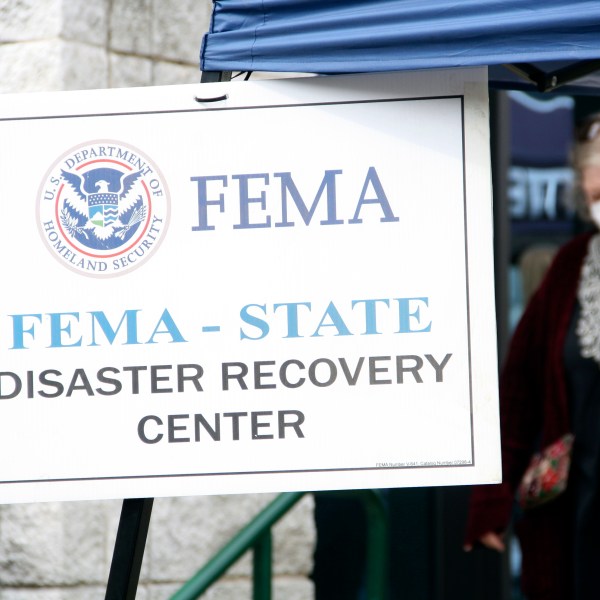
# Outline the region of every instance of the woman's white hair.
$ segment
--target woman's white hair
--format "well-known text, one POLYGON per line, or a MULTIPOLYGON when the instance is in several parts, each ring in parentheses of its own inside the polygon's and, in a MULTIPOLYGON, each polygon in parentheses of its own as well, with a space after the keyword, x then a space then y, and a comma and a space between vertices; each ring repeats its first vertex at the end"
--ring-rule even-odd
POLYGON ((600 166, 600 113, 596 113, 586 118, 582 125, 577 128, 576 137, 571 153, 571 162, 574 173, 574 177, 572 189, 569 195, 569 203, 575 211, 585 220, 590 220, 588 207, 582 190, 581 181, 582 171, 588 167, 596 166, 600 166))

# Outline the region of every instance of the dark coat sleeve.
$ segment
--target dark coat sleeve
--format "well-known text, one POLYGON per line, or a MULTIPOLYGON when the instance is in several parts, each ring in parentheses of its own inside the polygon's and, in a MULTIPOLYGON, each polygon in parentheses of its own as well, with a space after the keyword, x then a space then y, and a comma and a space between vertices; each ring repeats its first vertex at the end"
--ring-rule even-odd
POLYGON ((465 543, 472 544, 489 531, 501 532, 507 529, 511 516, 515 491, 534 450, 549 443, 568 430, 568 405, 562 359, 562 350, 574 302, 581 264, 589 239, 588 235, 576 238, 559 251, 543 281, 529 303, 512 337, 509 350, 500 378, 500 409, 503 482, 497 485, 475 486, 471 495, 465 543))

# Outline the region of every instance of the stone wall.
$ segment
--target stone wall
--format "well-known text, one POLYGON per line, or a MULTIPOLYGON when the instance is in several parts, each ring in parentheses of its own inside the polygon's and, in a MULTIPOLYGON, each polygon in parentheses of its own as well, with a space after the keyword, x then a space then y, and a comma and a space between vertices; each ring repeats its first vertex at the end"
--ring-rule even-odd
MULTIPOLYGON (((0 600, 100 600, 104 598, 121 507, 121 501, 96 501, 6 505, 0 506, 0 600)), ((137 597, 141 600, 165 600, 188 579, 237 531, 274 496, 268 495, 233 495, 155 499, 137 597)), ((306 600, 312 598, 312 584, 307 578, 312 566, 313 531, 311 498, 308 494, 274 529, 274 600, 306 600)), ((204 595, 208 600, 251 600, 251 557, 247 555, 231 568, 227 575, 204 595)))
MULTIPOLYGON (((208 0, 0 0, 0 92, 26 92, 175 84, 199 82, 198 57, 202 34, 207 29, 212 3, 208 0)), ((8 505, 0 505, 0 600, 101 600, 104 596, 121 506, 121 501, 98 501, 8 505)), ((138 594, 140 600, 166 599, 273 496, 267 494, 187 498, 162 498, 155 501, 138 594)), ((312 499, 309 494, 276 527, 274 537, 274 596, 276 600, 307 600, 314 596, 309 578, 315 534, 312 513, 312 499)), ((211 600, 240 600, 251 598, 250 559, 247 555, 204 597, 211 600)))
POLYGON ((0 92, 66 90, 194 83, 199 81, 198 60, 201 36, 207 29, 212 3, 207 0, 0 0, 0 92))

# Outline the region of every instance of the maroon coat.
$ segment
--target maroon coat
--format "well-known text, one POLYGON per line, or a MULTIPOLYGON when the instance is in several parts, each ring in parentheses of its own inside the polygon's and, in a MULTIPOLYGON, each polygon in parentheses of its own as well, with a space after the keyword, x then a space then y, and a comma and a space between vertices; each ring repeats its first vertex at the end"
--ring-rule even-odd
MULTIPOLYGON (((569 430, 569 409, 563 359, 563 348, 574 306, 581 267, 590 236, 586 234, 576 238, 560 249, 540 287, 531 299, 514 334, 500 380, 500 402, 503 484, 474 487, 471 498, 466 541, 471 544, 488 531, 505 532, 511 518, 515 491, 533 451, 553 442, 569 430)), ((527 512, 515 525, 523 553, 522 574, 523 591, 529 600, 567 600, 570 596, 570 563, 571 559, 569 500, 568 493, 543 507, 527 512)))

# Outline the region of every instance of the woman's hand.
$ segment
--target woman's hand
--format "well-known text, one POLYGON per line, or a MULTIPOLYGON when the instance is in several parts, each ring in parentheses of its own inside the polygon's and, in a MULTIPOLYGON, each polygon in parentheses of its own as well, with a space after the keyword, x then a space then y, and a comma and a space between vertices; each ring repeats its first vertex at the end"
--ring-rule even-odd
MULTIPOLYGON (((499 534, 495 532, 491 531, 484 534, 480 537, 478 541, 484 546, 490 549, 495 550, 499 552, 504 552, 505 548, 505 544, 503 540, 504 536, 504 533, 499 534)), ((464 550, 468 552, 472 550, 472 545, 464 545, 464 550)))

